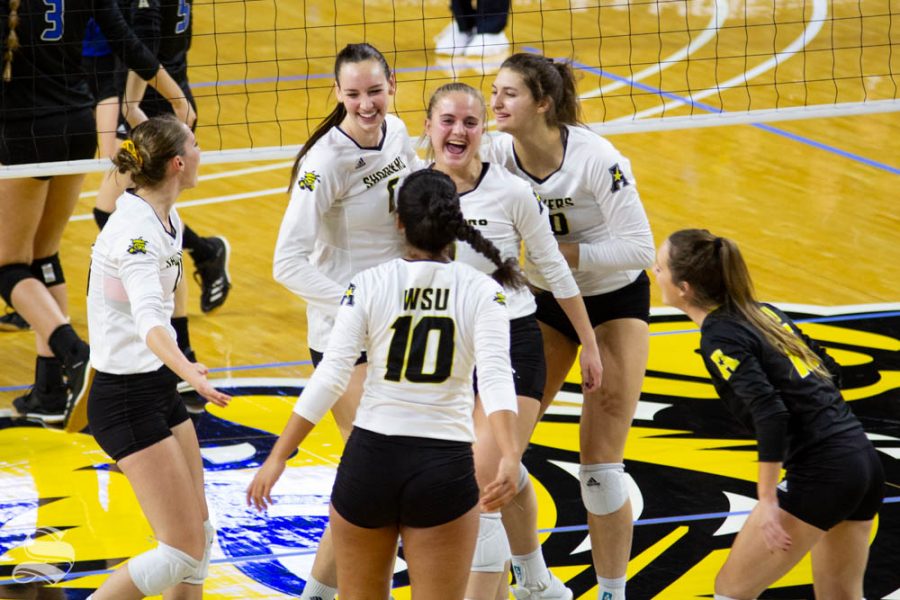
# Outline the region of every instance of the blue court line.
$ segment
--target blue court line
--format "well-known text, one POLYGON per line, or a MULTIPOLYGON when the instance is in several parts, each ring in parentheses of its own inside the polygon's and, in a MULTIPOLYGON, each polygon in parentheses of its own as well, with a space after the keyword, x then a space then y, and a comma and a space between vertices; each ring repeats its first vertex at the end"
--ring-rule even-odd
MULTIPOLYGON (((885 318, 900 317, 900 311, 888 311, 882 312, 807 318, 793 321, 798 324, 809 323, 826 323, 885 318)), ((210 373, 232 372, 272 368, 282 368, 311 365, 312 360, 294 361, 264 363, 260 364, 210 368, 210 373)), ((651 332, 649 336, 663 336, 683 334, 698 333, 699 329, 689 329, 661 332, 651 332)), ((30 385, 0 386, 0 392, 16 392, 29 389, 30 385)))
MULTIPOLYGON (((626 84, 634 88, 677 101, 689 106, 698 108, 708 112, 721 114, 727 112, 717 107, 707 104, 639 82, 573 60, 572 65, 581 70, 626 84)), ((838 148, 785 130, 761 123, 753 123, 752 126, 787 138, 800 143, 841 156, 893 174, 900 174, 899 168, 859 155, 838 148)), ((524 47, 526 51, 537 54, 541 53, 538 49, 531 47, 524 47)))
MULTIPOLYGON (((645 519, 634 520, 634 526, 654 525, 658 524, 681 523, 749 515, 751 511, 743 511, 706 513, 690 515, 645 519)), ((278 560, 279 559, 316 554, 317 548, 308 548, 301 550, 277 554, 268 553, 210 560, 210 564, 238 564, 250 562, 278 560)), ((112 574, 116 569, 102 569, 89 571, 71 572, 54 582, 59 582, 97 575, 112 574)), ((560 533, 584 531, 588 531, 588 525, 569 526, 539 529, 537 533, 560 533)), ((6 585, 29 582, 24 578, 14 578, 0 579, 0 585, 6 585)), ((882 503, 887 504, 900 502, 900 496, 885 497, 882 503)), ((38 582, 43 581, 36 578, 38 582)))

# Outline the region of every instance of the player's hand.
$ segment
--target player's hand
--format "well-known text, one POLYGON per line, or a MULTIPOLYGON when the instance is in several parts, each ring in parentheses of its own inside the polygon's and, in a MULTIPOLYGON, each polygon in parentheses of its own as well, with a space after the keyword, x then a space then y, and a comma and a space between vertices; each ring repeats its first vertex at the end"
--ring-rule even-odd
POLYGON ((285 462, 278 460, 274 460, 270 457, 264 463, 257 472, 247 489, 246 496, 248 506, 254 507, 259 511, 263 511, 269 506, 273 504, 271 497, 271 491, 285 469, 285 462))
POLYGON ((216 389, 207 379, 208 369, 203 363, 192 363, 193 372, 190 377, 185 380, 189 383, 200 396, 218 406, 225 407, 231 401, 231 396, 216 389))
POLYGON ((591 392, 599 389, 602 381, 603 368, 597 345, 595 343, 589 347, 583 346, 580 355, 580 362, 582 378, 582 386, 584 391, 591 392))
POLYGON ((180 98, 173 101, 172 106, 178 119, 192 129, 197 119, 197 115, 192 105, 188 102, 186 98, 180 98))
POLYGON ((144 111, 139 106, 139 102, 131 102, 123 101, 121 107, 122 114, 129 126, 132 128, 149 119, 148 118, 144 111))
POLYGON ((777 501, 768 501, 766 502, 760 502, 758 506, 761 513, 761 526, 765 542, 770 552, 787 551, 791 548, 792 541, 791 537, 783 527, 781 520, 781 512, 779 507, 777 501))
POLYGON ((485 487, 480 500, 482 510, 486 512, 493 512, 503 507, 516 495, 520 460, 509 457, 504 457, 500 459, 497 475, 493 481, 485 487))

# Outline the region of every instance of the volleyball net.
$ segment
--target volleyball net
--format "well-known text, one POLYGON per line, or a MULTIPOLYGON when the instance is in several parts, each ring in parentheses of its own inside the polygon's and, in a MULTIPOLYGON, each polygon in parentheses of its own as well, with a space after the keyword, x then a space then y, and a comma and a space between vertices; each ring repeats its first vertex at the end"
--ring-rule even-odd
MULTIPOLYGON (((886 0, 514 0, 506 31, 513 52, 538 52, 553 58, 570 60, 577 72, 584 119, 603 134, 857 115, 900 110, 900 3, 886 0)), ((434 89, 450 80, 463 80, 489 94, 494 75, 507 54, 473 58, 437 56, 433 39, 451 20, 446 0, 350 0, 283 2, 276 0, 199 0, 193 4, 193 44, 189 58, 192 89, 198 104, 198 135, 207 163, 291 158, 314 127, 334 108, 334 56, 347 43, 367 41, 382 51, 394 68, 399 83, 392 110, 406 121, 413 136, 421 132, 427 100, 434 89)), ((31 176, 37 167, 44 174, 98 170, 108 166, 106 160, 35 166, 0 167, 0 176, 31 176)))

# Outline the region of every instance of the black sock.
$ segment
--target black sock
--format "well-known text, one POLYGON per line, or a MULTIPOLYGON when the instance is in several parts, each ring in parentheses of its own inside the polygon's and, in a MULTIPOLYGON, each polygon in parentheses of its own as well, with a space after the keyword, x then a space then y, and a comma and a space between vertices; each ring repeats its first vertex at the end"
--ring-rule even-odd
POLYGON ((193 362, 197 361, 195 355, 191 347, 188 323, 188 316, 182 317, 172 317, 170 322, 176 333, 178 347, 187 358, 193 362))
POLYGON ((63 324, 56 328, 51 334, 48 341, 50 347, 54 354, 60 361, 64 362, 70 357, 77 355, 82 344, 84 343, 70 324, 63 324))
POLYGON ((206 238, 200 236, 186 224, 184 225, 183 244, 184 248, 189 251, 195 264, 204 262, 215 257, 215 248, 208 242, 206 238))
POLYGON ((37 356, 35 371, 35 388, 40 391, 45 392, 49 392, 64 387, 63 372, 63 368, 62 361, 55 357, 51 357, 37 356))
POLYGON ((111 215, 111 212, 107 212, 95 207, 93 210, 94 219, 100 230, 102 231, 111 215))

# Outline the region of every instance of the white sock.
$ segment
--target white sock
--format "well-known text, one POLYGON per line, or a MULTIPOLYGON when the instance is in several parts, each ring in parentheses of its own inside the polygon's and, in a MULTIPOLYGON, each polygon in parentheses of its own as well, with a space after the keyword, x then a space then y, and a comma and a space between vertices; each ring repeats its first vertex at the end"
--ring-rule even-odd
POLYGON ((535 551, 525 555, 512 555, 512 565, 516 580, 517 585, 522 586, 534 586, 549 585, 551 577, 543 556, 540 545, 535 551))
POLYGON ((626 576, 615 578, 606 578, 597 576, 598 586, 598 600, 625 600, 626 576))
POLYGON ((311 576, 307 579, 306 584, 300 597, 300 600, 311 600, 314 598, 317 600, 334 600, 337 590, 336 588, 325 585, 311 576))

